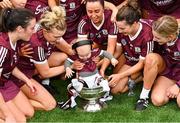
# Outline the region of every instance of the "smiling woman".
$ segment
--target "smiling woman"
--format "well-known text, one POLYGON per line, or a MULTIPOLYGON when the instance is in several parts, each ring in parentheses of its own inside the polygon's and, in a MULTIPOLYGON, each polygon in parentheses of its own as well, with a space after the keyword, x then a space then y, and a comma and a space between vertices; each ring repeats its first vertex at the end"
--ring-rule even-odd
MULTIPOLYGON (((94 44, 94 47, 98 47, 102 49, 106 50, 113 55, 114 53, 117 37, 118 30, 116 24, 111 21, 111 15, 112 15, 111 11, 107 10, 104 9, 104 0, 86 0, 86 9, 87 15, 83 17, 78 26, 78 37, 83 38, 87 38, 92 40, 94 44)), ((101 66, 100 72, 103 77, 104 75, 105 69, 106 69, 110 62, 106 59, 103 59, 103 62, 101 66)))
MULTIPOLYGON (((151 97, 152 103, 156 106, 161 106, 167 103, 170 99, 175 98, 177 99, 177 103, 180 108, 180 93, 179 95, 180 79, 180 40, 178 36, 179 35, 178 24, 175 18, 170 16, 163 16, 153 23, 152 27, 153 31, 154 41, 158 42, 161 46, 156 50, 159 50, 159 54, 157 53, 151 53, 147 55, 145 64, 144 73, 144 79, 143 89, 140 96, 141 99, 142 95, 148 97, 148 95, 151 89, 152 89, 151 97), (144 89, 149 90, 147 91, 143 91, 144 89)), ((141 109, 145 109, 145 107, 141 101, 141 109)))

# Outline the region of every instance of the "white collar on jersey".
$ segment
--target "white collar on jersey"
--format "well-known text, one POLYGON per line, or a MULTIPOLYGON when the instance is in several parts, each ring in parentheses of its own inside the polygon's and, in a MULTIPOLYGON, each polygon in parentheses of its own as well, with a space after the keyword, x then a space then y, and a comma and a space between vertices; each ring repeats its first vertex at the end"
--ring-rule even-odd
POLYGON ((178 38, 178 37, 173 41, 171 41, 166 43, 168 47, 169 46, 173 46, 177 40, 178 38))
POLYGON ((95 25, 92 21, 91 19, 92 26, 93 25, 97 30, 101 30, 100 29, 104 23, 105 19, 104 14, 103 15, 103 19, 100 25, 98 26, 95 25))
POLYGON ((142 29, 142 23, 138 22, 139 24, 140 25, 138 30, 134 36, 132 37, 128 35, 131 41, 135 40, 138 36, 140 33, 142 29))
POLYGON ((10 45, 13 50, 16 50, 16 46, 17 42, 16 41, 14 45, 13 46, 11 39, 9 38, 10 45))

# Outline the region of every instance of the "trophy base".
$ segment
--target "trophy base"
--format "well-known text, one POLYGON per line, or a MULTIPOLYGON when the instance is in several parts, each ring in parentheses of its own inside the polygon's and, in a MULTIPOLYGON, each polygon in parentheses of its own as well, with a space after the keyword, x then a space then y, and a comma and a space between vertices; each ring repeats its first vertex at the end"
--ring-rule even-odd
POLYGON ((104 102, 100 101, 90 100, 91 101, 86 101, 85 105, 83 106, 83 110, 87 112, 96 112, 102 110, 102 109, 107 107, 107 104, 104 102))

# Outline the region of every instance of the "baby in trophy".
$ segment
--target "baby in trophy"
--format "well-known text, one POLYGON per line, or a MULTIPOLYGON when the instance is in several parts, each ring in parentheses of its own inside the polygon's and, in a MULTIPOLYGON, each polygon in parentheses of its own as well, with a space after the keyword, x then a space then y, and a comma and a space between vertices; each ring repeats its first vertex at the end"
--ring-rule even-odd
POLYGON ((103 101, 112 100, 112 96, 109 95, 110 89, 109 84, 108 86, 108 81, 102 77, 99 73, 98 69, 94 60, 95 58, 99 56, 101 58, 105 57, 109 59, 110 60, 112 65, 114 66, 119 62, 113 57, 114 56, 106 51, 98 49, 93 49, 92 46, 93 42, 90 40, 86 39, 84 40, 79 40, 75 43, 72 46, 72 48, 75 52, 75 54, 71 56, 69 56, 65 62, 65 70, 66 72, 65 77, 70 78, 71 78, 74 72, 71 68, 70 66, 72 65, 74 61, 78 60, 79 62, 83 64, 83 65, 82 69, 78 70, 76 70, 76 78, 75 78, 71 80, 71 84, 68 85, 68 91, 70 94, 69 102, 66 103, 70 105, 71 109, 72 108, 77 105, 76 104, 75 99, 79 94, 83 88, 84 87, 88 88, 92 88, 92 89, 97 87, 100 86, 104 89, 102 90, 106 93, 102 96, 101 101, 103 101))

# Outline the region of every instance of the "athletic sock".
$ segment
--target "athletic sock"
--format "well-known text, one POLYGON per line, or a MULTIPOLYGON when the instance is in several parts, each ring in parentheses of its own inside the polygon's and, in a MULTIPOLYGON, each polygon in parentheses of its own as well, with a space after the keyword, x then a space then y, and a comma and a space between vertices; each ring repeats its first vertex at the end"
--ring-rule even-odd
POLYGON ((47 79, 42 80, 42 84, 45 85, 49 85, 50 83, 50 79, 49 78, 47 79))
POLYGON ((143 87, 143 88, 140 95, 140 99, 145 99, 149 98, 149 95, 150 89, 148 90, 143 87))

